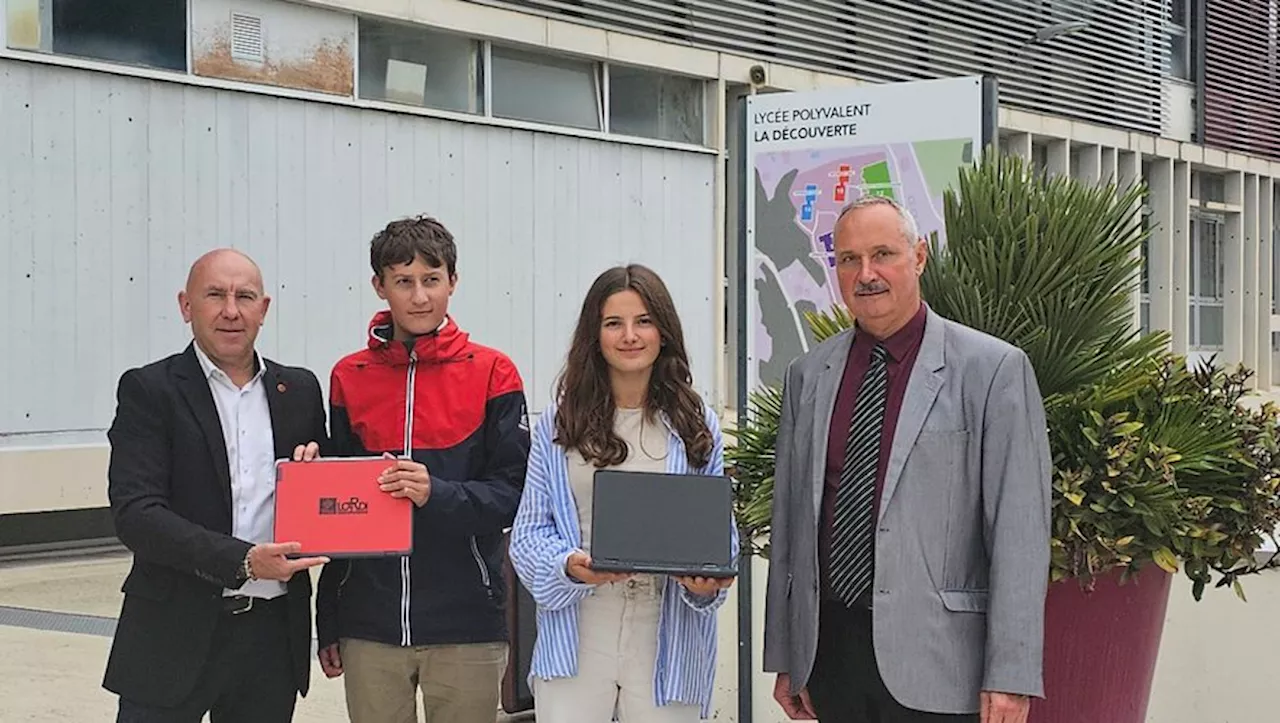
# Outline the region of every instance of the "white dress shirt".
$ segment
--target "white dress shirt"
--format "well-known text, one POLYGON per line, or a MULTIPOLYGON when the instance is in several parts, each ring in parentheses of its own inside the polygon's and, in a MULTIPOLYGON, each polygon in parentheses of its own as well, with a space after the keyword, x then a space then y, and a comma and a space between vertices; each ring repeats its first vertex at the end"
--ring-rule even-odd
MULTIPOLYGON (((213 395, 221 425, 231 480, 232 536, 250 543, 268 543, 273 541, 275 484, 276 480, 273 430, 263 379, 265 365, 255 351, 258 371, 244 387, 237 387, 226 374, 215 366, 199 345, 195 343, 194 348, 213 395)), ((244 595, 269 599, 284 594, 287 588, 283 582, 253 579, 238 589, 224 589, 223 596, 244 595)))

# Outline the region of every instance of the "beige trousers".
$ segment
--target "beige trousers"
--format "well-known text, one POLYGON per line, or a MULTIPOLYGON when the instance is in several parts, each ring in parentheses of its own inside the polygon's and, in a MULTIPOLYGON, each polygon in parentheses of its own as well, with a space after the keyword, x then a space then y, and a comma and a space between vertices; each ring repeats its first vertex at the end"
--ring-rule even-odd
POLYGON ((351 723, 417 723, 416 693, 420 689, 427 723, 495 723, 498 711, 501 681, 506 667, 508 645, 504 642, 456 645, 402 647, 358 639, 344 638, 340 642, 347 707, 351 723))
POLYGON ((628 582, 602 585, 579 604, 578 676, 534 681, 535 710, 538 723, 609 723, 615 716, 623 723, 696 723, 700 717, 699 706, 683 705, 655 706, 653 685, 657 648, 657 633, 664 577, 638 576, 628 582))

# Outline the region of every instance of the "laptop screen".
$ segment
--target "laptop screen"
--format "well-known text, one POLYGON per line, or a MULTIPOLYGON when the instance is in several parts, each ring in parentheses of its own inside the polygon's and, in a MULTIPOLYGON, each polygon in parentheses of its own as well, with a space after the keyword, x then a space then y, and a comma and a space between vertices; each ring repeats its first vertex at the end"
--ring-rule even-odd
POLYGON ((645 473, 601 470, 595 473, 592 510, 591 556, 595 559, 654 564, 697 565, 729 565, 731 561, 732 496, 729 477, 645 473))

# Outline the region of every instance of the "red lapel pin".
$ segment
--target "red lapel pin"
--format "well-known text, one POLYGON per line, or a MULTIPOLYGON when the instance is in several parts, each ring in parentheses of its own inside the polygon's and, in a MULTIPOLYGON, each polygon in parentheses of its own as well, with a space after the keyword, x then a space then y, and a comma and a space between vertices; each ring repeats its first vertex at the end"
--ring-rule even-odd
POLYGON ((282 382, 277 384, 277 388, 278 392, 283 393, 285 392, 287 388, 285 384, 282 382))

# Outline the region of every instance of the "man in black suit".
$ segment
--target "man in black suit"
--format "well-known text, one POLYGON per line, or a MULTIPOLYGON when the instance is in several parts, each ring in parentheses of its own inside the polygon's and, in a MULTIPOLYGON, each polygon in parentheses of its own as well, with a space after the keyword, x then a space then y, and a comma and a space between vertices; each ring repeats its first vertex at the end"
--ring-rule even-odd
POLYGON ((195 337, 184 352, 124 373, 119 381, 117 413, 110 429, 109 494, 117 536, 134 553, 133 566, 123 585, 124 599, 103 685, 120 696, 117 723, 197 723, 210 711, 213 723, 275 723, 292 720, 297 694, 306 695, 309 682, 311 567, 328 562, 323 558, 288 559, 297 543, 272 544, 275 459, 314 459, 327 432, 320 386, 312 372, 261 359, 253 346, 270 303, 257 264, 239 251, 221 249, 205 254, 193 265, 178 304, 195 337))

